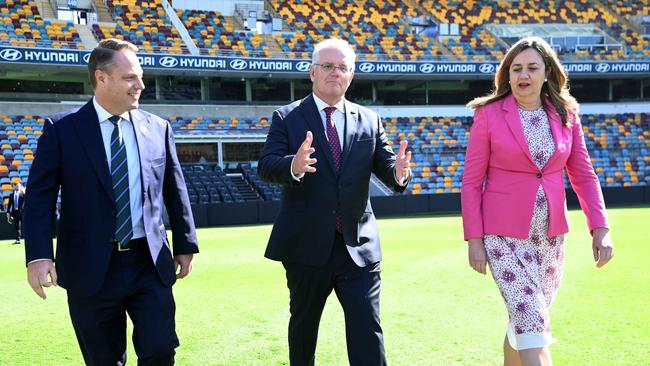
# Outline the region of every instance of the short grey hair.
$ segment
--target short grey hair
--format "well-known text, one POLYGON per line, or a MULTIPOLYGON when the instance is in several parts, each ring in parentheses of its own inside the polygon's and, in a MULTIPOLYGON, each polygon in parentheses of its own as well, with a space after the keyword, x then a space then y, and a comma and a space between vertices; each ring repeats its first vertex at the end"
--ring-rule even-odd
POLYGON ((330 38, 317 43, 312 54, 312 65, 317 64, 320 59, 320 50, 328 48, 334 48, 339 50, 343 52, 346 56, 352 60, 352 65, 348 65, 354 70, 355 62, 356 58, 356 54, 352 46, 346 41, 341 39, 335 38, 330 38))

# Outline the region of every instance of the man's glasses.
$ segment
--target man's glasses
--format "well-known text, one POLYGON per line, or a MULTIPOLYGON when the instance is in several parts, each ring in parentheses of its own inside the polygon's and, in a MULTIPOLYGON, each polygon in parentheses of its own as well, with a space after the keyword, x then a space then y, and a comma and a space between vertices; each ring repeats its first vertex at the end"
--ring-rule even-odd
POLYGON ((321 67, 323 71, 324 71, 328 73, 332 72, 337 69, 341 71, 342 73, 346 74, 352 71, 352 68, 349 67, 345 65, 338 66, 328 63, 324 64, 313 64, 321 67))

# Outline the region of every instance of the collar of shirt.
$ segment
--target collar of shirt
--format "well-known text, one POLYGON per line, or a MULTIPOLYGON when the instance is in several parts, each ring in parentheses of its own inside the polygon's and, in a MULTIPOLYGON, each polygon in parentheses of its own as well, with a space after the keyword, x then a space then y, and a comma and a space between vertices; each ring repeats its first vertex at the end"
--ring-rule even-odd
MULTIPOLYGON (((312 92, 314 100, 319 111, 319 112, 323 112, 323 109, 329 106, 328 104, 314 94, 312 92)), ((343 113, 345 109, 345 100, 343 97, 338 103, 333 106, 334 107, 340 112, 343 113)))
MULTIPOLYGON (((98 120, 101 123, 108 121, 108 123, 112 123, 111 122, 107 120, 113 115, 104 108, 97 102, 96 97, 93 97, 93 104, 97 114, 98 120)), ((120 117, 125 120, 130 121, 130 116, 129 112, 124 112, 126 113, 121 114, 120 117)))

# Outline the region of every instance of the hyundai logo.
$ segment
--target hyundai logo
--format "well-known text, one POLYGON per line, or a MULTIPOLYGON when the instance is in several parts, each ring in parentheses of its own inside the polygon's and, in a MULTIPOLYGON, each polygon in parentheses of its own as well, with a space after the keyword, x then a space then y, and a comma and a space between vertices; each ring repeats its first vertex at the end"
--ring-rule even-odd
POLYGON ((495 67, 493 64, 483 63, 478 67, 479 72, 487 74, 494 73, 495 69, 495 67))
POLYGON ((424 63, 419 66, 419 69, 421 73, 425 73, 428 74, 433 72, 435 68, 433 64, 429 63, 424 63))
POLYGON ((84 54, 82 58, 84 62, 84 63, 88 63, 89 61, 89 60, 91 53, 87 53, 85 54, 84 54))
POLYGON ((600 63, 596 65, 595 70, 600 73, 605 73, 610 71, 610 64, 600 63))
POLYGON ((6 61, 16 61, 22 59, 22 52, 18 50, 14 49, 3 49, 0 53, 0 58, 1 58, 6 61))
POLYGON ((307 61, 300 61, 295 66, 297 71, 306 72, 308 71, 311 65, 311 63, 307 61))
POLYGON ((242 70, 246 68, 247 66, 247 61, 242 59, 235 59, 230 62, 230 67, 233 69, 238 70, 242 70))
POLYGON ((370 73, 374 71, 375 69, 375 65, 371 63, 367 62, 366 62, 359 64, 359 71, 363 73, 370 73))
POLYGON ((164 56, 166 57, 162 57, 159 62, 161 66, 168 68, 172 68, 177 66, 179 60, 174 57, 168 56, 164 56))

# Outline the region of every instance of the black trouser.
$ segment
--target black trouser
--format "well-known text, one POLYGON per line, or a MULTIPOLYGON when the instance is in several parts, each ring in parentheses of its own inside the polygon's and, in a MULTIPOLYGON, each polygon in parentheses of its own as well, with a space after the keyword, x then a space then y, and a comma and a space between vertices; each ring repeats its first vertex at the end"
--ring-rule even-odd
POLYGON ((15 232, 16 242, 19 242, 21 239, 22 220, 22 216, 20 211, 12 211, 11 215, 15 232))
POLYGON ((290 305, 289 340, 290 362, 292 366, 314 365, 319 323, 328 295, 334 290, 344 311, 348 357, 350 365, 382 366, 386 364, 382 332, 379 315, 380 275, 380 262, 364 267, 358 267, 351 259, 341 236, 337 233, 333 250, 328 262, 323 268, 294 263, 283 263, 286 270, 287 284, 290 291, 290 305))
POLYGON ((77 338, 86 364, 99 366, 108 365, 114 366, 126 361, 126 313, 130 317, 134 325, 133 342, 138 359, 138 365, 151 365, 161 366, 174 364, 175 347, 179 345, 174 323, 175 305, 171 287, 165 287, 161 282, 154 266, 145 240, 140 239, 143 243, 136 245, 130 251, 118 252, 115 248, 105 282, 98 294, 90 297, 81 297, 68 293, 69 310, 77 338))

